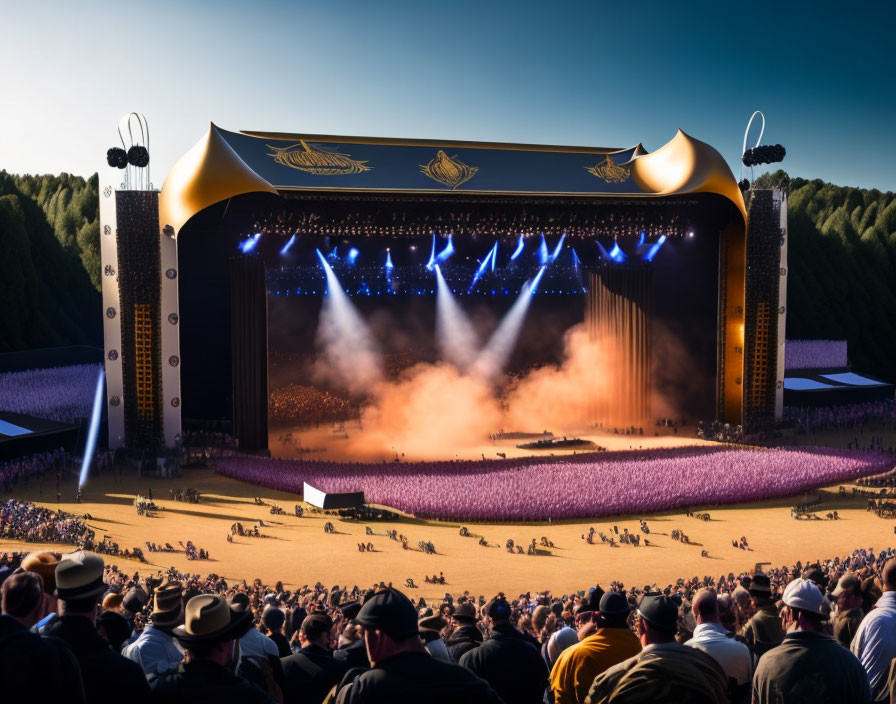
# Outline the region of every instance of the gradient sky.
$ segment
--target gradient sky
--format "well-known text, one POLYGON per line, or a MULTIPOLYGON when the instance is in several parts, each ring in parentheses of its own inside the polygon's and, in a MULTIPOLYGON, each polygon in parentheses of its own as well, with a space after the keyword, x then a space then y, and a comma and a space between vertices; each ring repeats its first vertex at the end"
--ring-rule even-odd
POLYGON ((0 55, 0 168, 12 172, 89 174, 105 166, 105 149, 117 145, 117 120, 131 110, 145 113, 151 126, 152 177, 157 188, 175 161, 204 133, 210 120, 225 128, 351 135, 433 138, 625 147, 641 142, 651 151, 670 140, 678 127, 722 151, 739 179, 742 135, 751 111, 761 108, 768 120, 764 143, 782 143, 789 153, 782 166, 792 175, 828 180, 838 184, 896 190, 896 37, 896 3, 752 3, 708 2, 680 3, 454 1, 447 3, 332 0, 325 2, 226 1, 74 2, 0 0, 0 55))

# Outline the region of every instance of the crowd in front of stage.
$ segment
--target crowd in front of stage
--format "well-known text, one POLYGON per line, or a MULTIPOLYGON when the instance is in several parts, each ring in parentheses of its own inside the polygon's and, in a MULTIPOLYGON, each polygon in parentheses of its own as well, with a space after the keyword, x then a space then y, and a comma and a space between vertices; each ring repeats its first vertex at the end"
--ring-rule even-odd
POLYGON ((0 561, 0 689, 6 701, 31 701, 37 686, 44 701, 118 702, 124 694, 131 702, 276 702, 287 703, 446 702, 556 704, 661 702, 850 703, 892 702, 896 692, 896 558, 893 550, 860 549, 843 558, 740 575, 683 579, 667 586, 610 584, 561 596, 547 592, 491 597, 447 594, 435 602, 411 598, 384 582, 367 589, 303 585, 295 589, 183 573, 123 574, 94 552, 7 554, 0 561))

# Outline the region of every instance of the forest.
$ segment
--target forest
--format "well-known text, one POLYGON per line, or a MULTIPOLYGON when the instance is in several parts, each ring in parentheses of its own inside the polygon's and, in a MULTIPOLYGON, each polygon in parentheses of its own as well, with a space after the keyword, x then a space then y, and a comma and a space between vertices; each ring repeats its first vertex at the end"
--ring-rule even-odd
MULTIPOLYGON (((847 339, 851 362, 856 369, 896 381, 896 193, 837 186, 822 181, 791 178, 781 170, 759 176, 752 185, 756 188, 780 187, 788 193, 789 250, 788 265, 787 336, 791 339, 847 339)), ((102 330, 97 175, 86 180, 72 175, 19 176, 0 172, 0 352, 73 344, 102 345, 102 330)))

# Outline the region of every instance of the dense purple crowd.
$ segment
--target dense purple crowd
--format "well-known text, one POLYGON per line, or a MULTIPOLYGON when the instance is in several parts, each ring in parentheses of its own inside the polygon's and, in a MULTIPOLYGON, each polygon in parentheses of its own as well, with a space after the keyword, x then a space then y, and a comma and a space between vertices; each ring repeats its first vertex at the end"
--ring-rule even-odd
POLYGON ((785 347, 785 369, 818 369, 846 367, 848 363, 847 344, 846 340, 787 340, 785 347))
POLYGON ((625 514, 645 514, 674 508, 753 501, 789 496, 833 482, 881 473, 892 469, 894 459, 880 453, 817 448, 796 450, 687 447, 656 450, 514 460, 372 464, 283 460, 241 456, 225 458, 216 463, 216 471, 225 476, 284 491, 300 493, 304 481, 326 492, 364 491, 367 502, 387 505, 421 517, 460 520, 540 520, 625 514))
POLYGON ((33 478, 42 477, 50 470, 59 470, 63 465, 66 459, 65 449, 59 448, 55 450, 14 459, 4 462, 0 462, 0 487, 7 493, 11 492, 15 485, 33 478))
POLYGON ((63 423, 76 423, 90 416, 100 365, 83 364, 0 374, 0 410, 30 415, 63 423))
MULTIPOLYGON (((783 417, 785 421, 792 422, 797 433, 804 434, 819 432, 850 430, 861 430, 867 427, 885 425, 896 423, 896 401, 891 399, 862 403, 834 406, 800 408, 800 407, 785 407, 783 417)), ((856 439, 856 447, 861 446, 856 439)))

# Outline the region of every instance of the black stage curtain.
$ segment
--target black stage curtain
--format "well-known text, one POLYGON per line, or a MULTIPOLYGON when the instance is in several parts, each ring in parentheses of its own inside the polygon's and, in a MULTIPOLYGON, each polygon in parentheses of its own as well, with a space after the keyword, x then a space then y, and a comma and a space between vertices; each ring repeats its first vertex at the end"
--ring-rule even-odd
POLYGON ((244 256, 230 259, 231 338, 232 360, 233 419, 233 434, 238 440, 240 449, 249 452, 263 451, 268 449, 267 386, 267 304, 264 263, 260 256, 244 256))

